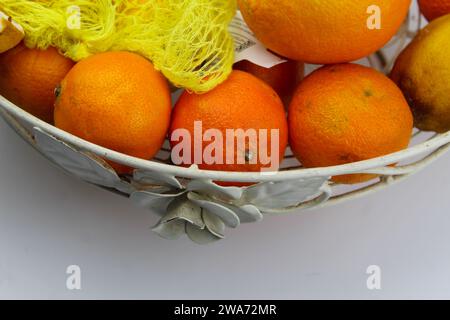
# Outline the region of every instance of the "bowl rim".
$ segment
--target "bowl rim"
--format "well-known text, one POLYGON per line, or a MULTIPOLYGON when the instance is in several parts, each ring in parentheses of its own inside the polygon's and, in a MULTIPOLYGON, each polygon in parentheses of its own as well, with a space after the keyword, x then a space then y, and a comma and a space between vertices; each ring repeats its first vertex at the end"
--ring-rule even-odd
MULTIPOLYGON (((379 157, 357 162, 334 166, 313 168, 303 168, 272 172, 234 172, 203 170, 195 166, 189 168, 138 158, 120 153, 84 140, 43 121, 25 111, 0 95, 0 107, 16 118, 34 127, 39 128, 58 139, 80 150, 93 153, 108 160, 142 170, 155 171, 183 178, 226 181, 231 182, 271 182, 284 181, 317 177, 327 177, 339 175, 358 173, 373 173, 390 165, 432 152, 450 143, 450 131, 442 134, 438 134, 429 140, 400 151, 379 157)), ((394 173, 397 168, 388 168, 394 173)))

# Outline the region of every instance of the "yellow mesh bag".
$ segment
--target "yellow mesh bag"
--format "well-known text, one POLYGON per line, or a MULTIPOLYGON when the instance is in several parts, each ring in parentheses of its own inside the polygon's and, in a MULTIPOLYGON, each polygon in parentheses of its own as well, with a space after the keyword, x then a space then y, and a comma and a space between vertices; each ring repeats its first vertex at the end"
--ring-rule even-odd
POLYGON ((59 48, 64 55, 76 61, 83 59, 93 54, 106 51, 125 50, 138 53, 150 59, 159 70, 175 85, 199 93, 208 91, 226 79, 232 69, 234 50, 233 40, 228 31, 228 26, 236 11, 236 0, 54 0, 31 1, 27 0, 0 0, 0 8, 22 25, 25 31, 25 42, 27 46, 43 49, 52 46, 59 48))

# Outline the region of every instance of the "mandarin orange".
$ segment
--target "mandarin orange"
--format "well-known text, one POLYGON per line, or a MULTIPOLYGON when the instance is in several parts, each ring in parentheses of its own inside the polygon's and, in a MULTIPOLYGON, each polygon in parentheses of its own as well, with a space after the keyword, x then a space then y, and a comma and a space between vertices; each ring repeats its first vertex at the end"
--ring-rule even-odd
POLYGON ((266 155, 271 159, 281 162, 288 142, 288 131, 286 115, 282 102, 274 90, 261 80, 248 73, 234 70, 228 79, 210 92, 201 95, 188 92, 184 92, 174 108, 170 130, 172 150, 182 141, 175 139, 174 133, 181 129, 189 133, 193 139, 199 138, 203 141, 193 141, 189 144, 191 157, 180 164, 189 166, 195 163, 194 155, 197 151, 203 156, 211 141, 202 140, 202 137, 195 136, 195 124, 200 124, 204 132, 213 128, 220 133, 223 140, 219 142, 219 153, 213 154, 219 161, 210 161, 204 158, 197 162, 199 168, 207 170, 237 171, 244 172, 258 172, 270 166, 278 167, 279 163, 264 163, 261 159, 260 154, 266 155), (256 133, 256 140, 247 139, 240 147, 234 134, 231 140, 227 140, 227 130, 232 130, 236 133, 240 130, 246 131, 251 130, 256 133), (271 132, 277 132, 279 136, 272 136, 271 132), (229 151, 232 157, 226 158, 229 151), (264 139, 261 139, 260 133, 264 134, 264 139), (240 163, 239 159, 246 159, 240 163), (265 134, 263 130, 268 130, 265 134))
POLYGON ((430 21, 431 21, 444 15, 449 14, 450 14, 450 0, 419 0, 419 4, 421 11, 426 18, 430 21))
POLYGON ((53 120, 54 105, 55 99, 54 90, 73 66, 74 62, 58 53, 56 49, 51 47, 46 50, 30 49, 21 44, 16 47, 0 55, 0 94, 33 115, 51 124, 53 120))
MULTIPOLYGON (((59 90, 55 110, 55 123, 57 127, 93 143, 125 154, 144 159, 150 159, 158 152, 164 141, 170 121, 171 105, 170 91, 166 79, 153 67, 152 63, 137 54, 126 52, 107 52, 92 56, 77 63, 64 79, 59 90)), ((118 164, 110 163, 120 173, 129 173, 131 169, 118 164)))
MULTIPOLYGON (((323 67, 309 75, 300 85, 295 94, 289 109, 289 122, 290 144, 294 153, 305 167, 324 167, 338 165, 370 159, 402 150, 408 146, 413 128, 413 117, 407 102, 399 88, 386 76, 370 68, 353 64, 341 64, 323 67)), ((373 175, 356 174, 334 177, 334 181, 349 184, 362 182, 372 179, 373 175)))

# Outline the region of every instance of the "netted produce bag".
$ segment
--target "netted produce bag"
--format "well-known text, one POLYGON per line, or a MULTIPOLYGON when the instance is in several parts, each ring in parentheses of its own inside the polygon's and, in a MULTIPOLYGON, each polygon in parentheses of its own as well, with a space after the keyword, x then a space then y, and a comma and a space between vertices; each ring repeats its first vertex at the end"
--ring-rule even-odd
POLYGON ((234 52, 234 42, 228 31, 228 26, 236 11, 236 0, 55 0, 41 1, 18 0, 0 0, 0 9, 17 21, 25 29, 25 42, 27 46, 44 49, 50 46, 57 47, 66 56, 77 62, 98 52, 122 50, 136 52, 150 59, 159 70, 176 86, 186 88, 191 91, 199 93, 209 91, 227 78, 232 68, 234 52))

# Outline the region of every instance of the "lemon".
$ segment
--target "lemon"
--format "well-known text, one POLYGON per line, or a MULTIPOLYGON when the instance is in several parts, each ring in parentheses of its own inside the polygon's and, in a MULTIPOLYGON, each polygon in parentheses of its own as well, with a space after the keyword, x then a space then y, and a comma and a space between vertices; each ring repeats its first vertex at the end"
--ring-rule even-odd
POLYGON ((433 131, 442 133, 450 130, 450 15, 446 15, 432 22, 422 30, 398 58, 391 75, 392 79, 399 85, 406 97, 413 111, 416 127, 425 131, 433 131))

